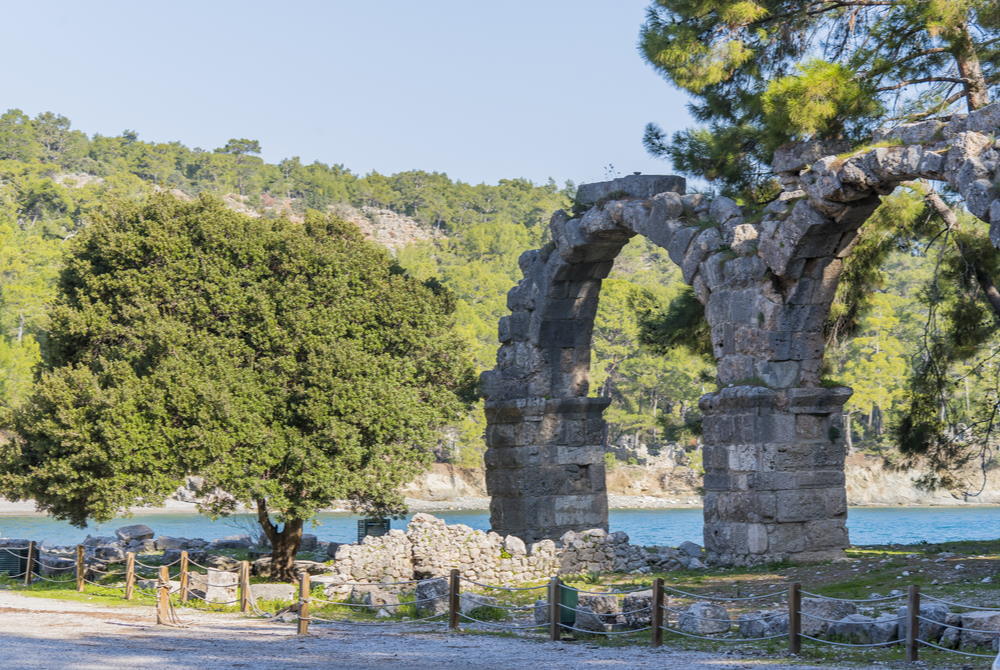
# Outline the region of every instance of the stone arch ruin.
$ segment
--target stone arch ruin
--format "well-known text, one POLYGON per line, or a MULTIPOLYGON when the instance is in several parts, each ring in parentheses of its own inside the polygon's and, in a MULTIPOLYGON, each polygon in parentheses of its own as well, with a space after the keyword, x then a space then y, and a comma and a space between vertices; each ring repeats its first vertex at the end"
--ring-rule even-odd
POLYGON ((519 258, 524 277, 508 294, 509 315, 500 319, 497 366, 481 376, 488 424, 486 462, 493 530, 532 541, 558 537, 566 531, 608 526, 603 449, 605 399, 587 396, 591 336, 601 285, 621 248, 637 234, 666 249, 704 306, 710 327, 720 390, 700 399, 704 418, 704 539, 709 560, 722 565, 746 565, 782 560, 809 561, 838 556, 847 545, 842 409, 852 390, 822 386, 820 376, 825 344, 823 329, 843 266, 861 227, 885 196, 906 180, 925 179, 946 183, 963 196, 968 211, 991 225, 991 241, 1000 247, 1000 103, 971 114, 907 125, 880 134, 877 145, 837 157, 817 144, 804 144, 778 152, 774 167, 785 189, 758 220, 748 220, 733 200, 684 194, 684 181, 677 177, 635 176, 580 187, 577 204, 589 208, 576 219, 557 211, 550 225, 552 242, 519 258))

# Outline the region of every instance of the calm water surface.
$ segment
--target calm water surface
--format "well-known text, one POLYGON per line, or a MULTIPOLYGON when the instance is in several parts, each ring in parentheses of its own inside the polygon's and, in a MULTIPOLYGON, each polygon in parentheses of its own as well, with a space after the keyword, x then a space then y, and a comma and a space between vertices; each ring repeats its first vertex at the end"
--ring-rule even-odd
MULTIPOLYGON (((848 520, 851 540, 855 544, 871 544, 937 542, 965 539, 995 539, 1000 537, 1000 507, 954 508, 930 507, 906 508, 851 508, 848 520)), ((71 545, 82 541, 87 534, 111 535, 118 526, 133 523, 146 523, 160 535, 210 539, 257 531, 253 516, 244 515, 213 521, 199 515, 187 513, 158 513, 133 516, 79 530, 66 523, 39 516, 0 516, 0 536, 32 539, 52 545, 71 545)), ((686 540, 702 543, 702 513, 700 509, 671 509, 667 510, 613 510, 610 515, 610 529, 625 531, 635 544, 675 546, 686 540)), ((315 533, 321 540, 347 542, 356 540, 356 516, 343 513, 325 513, 319 516, 319 526, 305 531, 315 533)), ((462 523, 478 529, 489 529, 488 514, 484 511, 451 511, 434 513, 450 523, 462 523)), ((405 521, 393 521, 393 528, 404 528, 405 521)))

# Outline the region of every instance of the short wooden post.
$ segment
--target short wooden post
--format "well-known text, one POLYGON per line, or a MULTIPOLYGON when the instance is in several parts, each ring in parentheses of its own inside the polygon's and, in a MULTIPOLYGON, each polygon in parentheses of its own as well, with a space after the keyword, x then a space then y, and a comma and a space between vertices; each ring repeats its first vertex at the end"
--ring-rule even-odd
POLYGON ((181 552, 179 566, 179 571, 180 588, 179 595, 181 603, 186 603, 189 596, 189 553, 185 550, 181 552))
POLYGON ((794 583, 789 586, 788 601, 788 640, 789 652, 793 654, 799 654, 801 649, 801 585, 798 583, 794 583))
POLYGON ((83 592, 85 585, 85 572, 86 568, 85 561, 85 549, 83 545, 76 545, 76 587, 78 592, 83 592))
POLYGON ((664 603, 663 582, 663 578, 656 578, 653 583, 653 587, 652 591, 653 595, 651 607, 652 643, 652 647, 660 647, 662 644, 664 603))
POLYGON ((32 580, 35 565, 36 553, 36 541, 29 541, 24 579, 24 585, 29 587, 32 583, 33 579, 32 580))
POLYGON ((128 552, 126 555, 126 562, 125 585, 124 597, 126 600, 130 600, 134 598, 135 578, 135 552, 128 552))
POLYGON ((910 585, 908 589, 907 619, 906 636, 906 661, 911 663, 917 661, 919 656, 918 649, 920 602, 920 593, 918 585, 910 585))
POLYGON ((169 575, 169 568, 166 566, 160 566, 157 588, 157 606, 156 608, 158 625, 167 625, 170 623, 169 602, 169 590, 170 586, 169 575))
POLYGON ((551 641, 559 641, 561 638, 561 609, 560 605, 561 593, 561 585, 559 577, 555 576, 550 581, 548 591, 549 604, 550 634, 551 641))
POLYGON ((308 634, 309 622, 310 584, 310 574, 306 571, 302 571, 300 578, 299 601, 299 611, 297 631, 298 635, 304 635, 308 634))
POLYGON ((240 611, 244 613, 249 610, 250 590, 250 566, 249 561, 241 561, 239 573, 239 597, 240 611))
POLYGON ((449 588, 449 628, 453 630, 458 628, 459 623, 460 603, 460 574, 458 569, 452 569, 450 573, 449 588))

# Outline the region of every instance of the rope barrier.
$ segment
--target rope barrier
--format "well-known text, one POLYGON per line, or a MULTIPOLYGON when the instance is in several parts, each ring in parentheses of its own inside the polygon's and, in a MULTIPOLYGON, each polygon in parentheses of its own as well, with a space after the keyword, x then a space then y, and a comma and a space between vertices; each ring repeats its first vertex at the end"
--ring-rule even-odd
POLYGON ((638 609, 625 612, 599 612, 586 609, 576 608, 560 603, 559 606, 563 609, 580 613, 588 614, 592 614, 600 616, 621 616, 649 611, 651 610, 651 606, 646 606, 638 609))
POLYGON ((846 647, 865 648, 888 646, 904 642, 904 639, 898 639, 886 642, 874 643, 845 643, 826 640, 808 635, 800 632, 800 637, 824 644, 846 647))
POLYGON ((964 626, 958 625, 948 624, 942 621, 932 620, 919 615, 917 618, 923 621, 943 626, 949 628, 953 628, 961 630, 965 632, 979 633, 991 635, 1000 635, 1000 631, 996 630, 986 630, 967 628, 962 627, 964 626))
POLYGON ((798 614, 814 620, 836 624, 840 623, 851 624, 857 624, 891 622, 903 621, 907 619, 906 616, 891 618, 893 619, 881 619, 869 621, 854 622, 852 621, 834 620, 823 618, 803 611, 799 611, 798 614))
POLYGON ((316 603, 325 603, 329 605, 336 606, 356 607, 372 609, 377 608, 392 607, 396 607, 408 605, 416 605, 428 602, 444 600, 446 597, 434 597, 421 599, 407 602, 403 602, 392 604, 375 604, 353 603, 329 600, 315 597, 311 597, 310 601, 316 603))
MULTIPOLYGON (((595 591, 591 591, 580 589, 564 584, 562 588, 569 590, 588 595, 607 596, 628 595, 634 593, 642 592, 651 590, 651 587, 642 588, 626 591, 607 591, 601 592, 595 591)), ((545 588, 543 587, 535 587, 538 588, 545 588)))
POLYGON ((713 596, 705 594, 697 594, 685 591, 667 585, 663 585, 664 592, 670 592, 695 599, 729 602, 734 602, 769 599, 778 596, 782 596, 787 595, 785 591, 774 592, 767 594, 753 596, 739 597, 735 597, 713 596))
POLYGON ((528 591, 546 589, 548 585, 544 585, 529 587, 508 587, 484 584, 473 580, 462 577, 459 577, 461 581, 479 586, 479 587, 510 592, 528 591))
POLYGON ((624 631, 595 631, 578 628, 567 624, 561 624, 561 627, 565 629, 591 634, 608 635, 606 636, 619 635, 627 635, 642 632, 651 629, 652 626, 624 631))
POLYGON ((924 645, 930 647, 946 652, 972 657, 989 659, 993 659, 995 658, 993 654, 985 655, 962 651, 955 649, 949 649, 919 638, 915 641, 924 645))
POLYGON ((907 594, 901 594, 889 596, 864 599, 856 599, 838 598, 810 592, 803 590, 800 592, 806 596, 827 600, 842 602, 857 603, 880 602, 905 598, 907 594))
POLYGON ((720 642, 733 643, 746 643, 762 641, 779 638, 787 638, 787 633, 781 633, 754 638, 724 638, 705 636, 690 633, 667 627, 661 626, 661 630, 672 633, 691 638, 720 642))
POLYGON ((490 622, 475 618, 459 612, 459 616, 464 619, 480 624, 496 628, 501 628, 507 630, 524 630, 548 627, 547 623, 543 624, 521 625, 508 623, 490 622))
POLYGON ((1000 611, 1000 608, 993 608, 957 603, 946 600, 926 594, 921 594, 921 597, 930 600, 951 606, 966 609, 970 609, 980 611, 1000 611))

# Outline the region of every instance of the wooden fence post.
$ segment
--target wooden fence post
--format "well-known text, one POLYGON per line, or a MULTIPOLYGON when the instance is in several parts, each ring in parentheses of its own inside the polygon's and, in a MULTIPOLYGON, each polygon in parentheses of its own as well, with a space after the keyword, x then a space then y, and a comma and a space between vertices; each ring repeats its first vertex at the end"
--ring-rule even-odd
POLYGON ((85 549, 83 545, 76 545, 76 587, 78 592, 83 592, 85 583, 84 581, 86 568, 85 564, 84 553, 85 549))
POLYGON ((793 654, 799 654, 801 649, 801 585, 798 583, 794 583, 789 586, 788 601, 788 640, 789 652, 793 654))
POLYGON ((449 628, 453 630, 457 629, 459 624, 460 600, 460 574, 458 569, 452 569, 450 574, 449 587, 449 628))
POLYGON ((181 553, 179 567, 180 572, 179 576, 180 582, 180 603, 186 603, 189 596, 188 592, 189 588, 189 558, 188 551, 182 549, 181 553))
POLYGON ((660 647, 662 644, 663 608, 664 604, 663 583, 663 578, 656 578, 653 583, 653 590, 651 619, 652 629, 652 647, 660 647))
POLYGON ((308 572, 303 570, 300 577, 299 602, 299 613, 297 631, 298 635, 304 635, 308 634, 309 622, 309 605, 311 592, 310 587, 310 576, 308 572))
POLYGON ((241 561, 239 572, 239 597, 240 611, 244 613, 248 611, 249 607, 250 591, 250 566, 249 561, 241 561))
POLYGON ((920 593, 918 585, 910 585, 908 591, 907 619, 906 636, 906 661, 911 663, 917 661, 919 656, 918 649, 919 643, 917 642, 919 634, 920 593))
POLYGON ((550 638, 553 642, 561 640, 561 609, 560 605, 561 595, 561 586, 559 576, 553 576, 550 581, 548 591, 549 602, 550 638))
POLYGON ((159 571, 159 577, 157 587, 157 606, 156 608, 158 625, 168 625, 170 622, 169 605, 169 590, 170 586, 169 575, 169 568, 166 566, 160 566, 159 571))
POLYGON ((36 541, 29 541, 24 579, 24 585, 29 587, 32 583, 32 577, 34 570, 36 554, 36 541))
POLYGON ((130 600, 134 597, 135 577, 135 552, 128 552, 126 555, 126 562, 125 585, 124 597, 126 600, 130 600))

